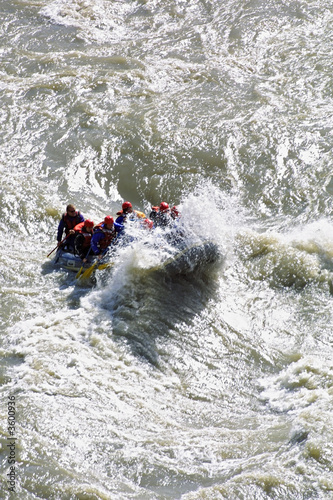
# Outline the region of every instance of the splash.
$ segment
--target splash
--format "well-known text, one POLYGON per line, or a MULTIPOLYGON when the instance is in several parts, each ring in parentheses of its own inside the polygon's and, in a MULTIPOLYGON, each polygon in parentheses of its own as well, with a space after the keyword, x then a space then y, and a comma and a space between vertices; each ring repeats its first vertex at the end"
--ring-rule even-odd
POLYGON ((233 244, 235 228, 240 228, 244 220, 244 215, 235 198, 227 195, 211 184, 206 182, 191 193, 186 195, 178 206, 181 216, 171 229, 157 228, 151 231, 146 229, 140 224, 132 223, 126 229, 126 238, 125 243, 118 246, 112 256, 115 265, 112 270, 110 281, 105 284, 105 280, 99 282, 99 287, 97 293, 101 293, 105 300, 110 304, 112 296, 119 296, 119 292, 126 284, 130 283, 141 273, 150 272, 162 269, 164 264, 190 249, 200 249, 206 242, 215 244, 219 254, 225 258, 227 254, 231 252, 233 244))
POLYGON ((110 335, 124 338, 134 352, 156 366, 159 361, 158 340, 167 336, 182 322, 189 322, 198 314, 205 309, 210 298, 215 295, 215 284, 218 277, 218 270, 223 263, 231 244, 234 227, 230 222, 236 220, 235 200, 229 199, 213 186, 206 185, 206 189, 200 188, 184 198, 179 205, 181 216, 174 228, 170 229, 157 228, 150 231, 135 223, 127 226, 127 244, 119 245, 112 257, 115 263, 111 271, 107 270, 98 275, 96 288, 80 300, 82 307, 99 317, 106 314, 111 324, 110 335), (208 222, 204 220, 207 208, 213 202, 214 209, 208 222), (181 248, 175 240, 176 235, 182 234, 181 248), (209 251, 217 248, 218 255, 217 260, 209 251))

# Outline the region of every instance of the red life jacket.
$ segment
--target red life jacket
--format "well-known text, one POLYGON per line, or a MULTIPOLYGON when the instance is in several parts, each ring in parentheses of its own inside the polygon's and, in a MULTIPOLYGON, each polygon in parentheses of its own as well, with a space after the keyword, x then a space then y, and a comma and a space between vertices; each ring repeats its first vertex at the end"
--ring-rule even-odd
POLYGON ((116 237, 116 232, 114 226, 113 226, 111 230, 101 226, 104 226, 104 222, 101 222, 94 227, 94 232, 100 231, 104 233, 105 237, 104 238, 100 240, 98 245, 102 251, 103 250, 106 249, 116 237))
POLYGON ((83 243, 82 244, 82 248, 87 248, 90 246, 92 235, 94 233, 89 233, 84 226, 85 222, 81 222, 74 227, 74 229, 77 235, 80 234, 84 237, 83 243))
POLYGON ((62 217, 63 222, 64 220, 65 228, 65 234, 68 235, 69 231, 75 227, 80 221, 80 212, 77 211, 75 216, 70 218, 68 214, 69 213, 64 213, 62 217))

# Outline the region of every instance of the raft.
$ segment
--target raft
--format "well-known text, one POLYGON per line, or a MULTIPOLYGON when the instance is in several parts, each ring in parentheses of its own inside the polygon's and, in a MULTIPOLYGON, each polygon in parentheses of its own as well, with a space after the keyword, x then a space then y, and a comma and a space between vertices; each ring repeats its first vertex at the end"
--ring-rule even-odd
POLYGON ((95 259, 94 258, 90 259, 84 264, 80 257, 76 255, 65 250, 59 249, 56 254, 54 260, 54 264, 56 264, 63 268, 77 272, 83 267, 83 269, 89 268, 93 263, 95 259))
MULTIPOLYGON (((193 272, 200 267, 213 263, 219 260, 221 256, 218 245, 212 241, 204 241, 204 242, 181 248, 174 254, 156 266, 150 269, 150 271, 163 271, 170 275, 181 274, 187 274, 193 272)), ((54 263, 65 269, 78 272, 82 266, 83 270, 90 268, 95 261, 94 255, 84 264, 80 257, 65 250, 59 249, 55 255, 54 263)), ((109 267, 112 264, 103 264, 97 269, 102 269, 107 266, 109 267)))

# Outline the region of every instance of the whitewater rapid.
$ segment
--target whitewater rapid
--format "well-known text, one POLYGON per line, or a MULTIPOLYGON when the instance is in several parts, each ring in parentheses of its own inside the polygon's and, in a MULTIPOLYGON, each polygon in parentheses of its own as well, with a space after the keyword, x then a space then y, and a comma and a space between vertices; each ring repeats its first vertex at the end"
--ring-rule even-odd
POLYGON ((325 0, 289 4, 273 1, 148 0, 144 1, 72 0, 0 1, 0 228, 1 234, 0 271, 0 465, 1 499, 145 499, 259 499, 326 500, 332 498, 332 377, 332 299, 333 247, 332 224, 332 5, 325 0), (58 222, 68 202, 97 223, 107 215, 115 216, 124 200, 130 200, 135 208, 149 214, 151 206, 163 201, 179 206, 189 246, 212 240, 219 250, 219 259, 210 265, 196 266, 185 273, 168 273, 162 264, 176 253, 159 231, 136 234, 132 243, 117 250, 114 267, 97 272, 92 283, 78 284, 74 273, 58 268, 47 255, 55 247, 58 222))

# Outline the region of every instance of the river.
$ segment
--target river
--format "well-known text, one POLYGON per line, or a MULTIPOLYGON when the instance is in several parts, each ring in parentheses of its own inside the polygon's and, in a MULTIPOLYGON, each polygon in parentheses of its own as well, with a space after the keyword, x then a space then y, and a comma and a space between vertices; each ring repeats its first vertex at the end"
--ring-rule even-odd
POLYGON ((2 236, 0 258, 0 383, 2 398, 0 413, 1 499, 160 500, 266 500, 271 499, 312 500, 333 499, 333 233, 332 229, 333 161, 333 80, 332 73, 333 7, 330 1, 231 0, 0 0, 0 227, 2 236), (219 248, 220 260, 177 275, 156 271, 166 251, 156 230, 120 249, 113 268, 97 272, 94 282, 80 286, 73 272, 57 268, 48 254, 55 247, 58 223, 69 202, 97 224, 107 215, 114 216, 126 199, 148 215, 152 205, 165 201, 180 208, 182 226, 191 233, 191 242, 213 241, 219 248))

